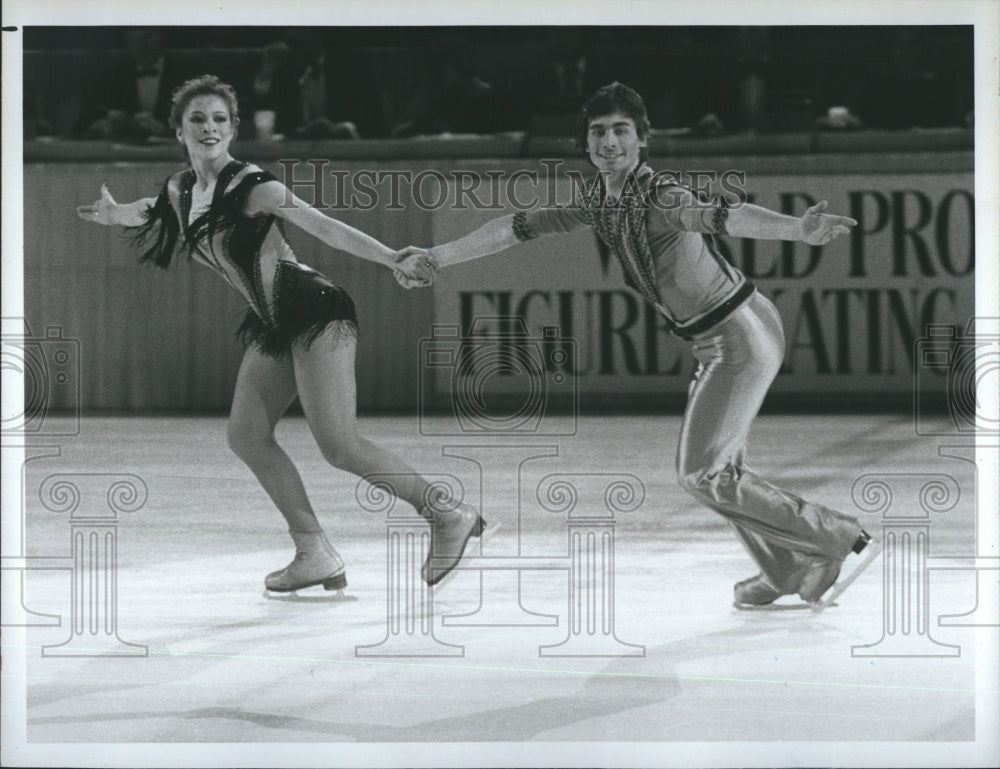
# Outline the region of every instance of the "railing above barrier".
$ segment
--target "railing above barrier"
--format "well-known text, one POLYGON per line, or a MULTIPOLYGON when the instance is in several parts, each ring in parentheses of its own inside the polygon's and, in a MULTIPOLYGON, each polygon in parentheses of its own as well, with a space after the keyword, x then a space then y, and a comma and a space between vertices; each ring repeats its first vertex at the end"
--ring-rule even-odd
MULTIPOLYGON (((869 170, 874 162, 884 171, 973 171, 974 133, 968 129, 930 129, 901 131, 865 131, 848 134, 808 133, 749 136, 687 137, 653 134, 650 139, 650 155, 653 159, 681 157, 692 161, 709 158, 716 162, 737 157, 742 164, 757 162, 771 171, 813 173, 869 170)), ((499 134, 417 138, 304 141, 240 141, 234 153, 257 161, 317 157, 344 160, 571 158, 580 156, 569 137, 532 137, 523 131, 499 134)), ((175 141, 137 144, 100 141, 62 140, 45 138, 23 142, 24 162, 56 162, 183 161, 175 141)))

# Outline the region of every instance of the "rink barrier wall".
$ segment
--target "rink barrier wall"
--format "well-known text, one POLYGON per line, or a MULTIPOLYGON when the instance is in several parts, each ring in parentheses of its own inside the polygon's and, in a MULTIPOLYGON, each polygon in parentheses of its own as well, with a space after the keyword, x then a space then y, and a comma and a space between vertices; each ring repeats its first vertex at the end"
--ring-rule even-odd
MULTIPOLYGON (((44 341, 48 328, 79 343, 78 390, 52 388, 47 406, 54 411, 115 412, 218 412, 227 410, 242 351, 233 335, 242 314, 242 300, 224 284, 195 265, 179 263, 166 272, 136 266, 134 253, 117 230, 89 226, 75 217, 74 206, 93 200, 104 181, 120 201, 153 195, 166 176, 180 167, 175 148, 114 148, 89 144, 27 142, 24 146, 24 301, 30 338, 44 341)), ((772 206, 784 192, 793 204, 805 203, 798 193, 870 191, 861 203, 886 221, 865 263, 904 264, 911 273, 922 263, 917 239, 928 247, 931 275, 857 276, 835 290, 878 291, 888 286, 901 297, 895 311, 919 315, 914 304, 930 290, 952 291, 947 312, 932 320, 962 326, 973 314, 974 279, 967 245, 957 249, 945 271, 934 254, 943 241, 933 233, 943 199, 950 200, 952 252, 972 236, 959 231, 971 203, 974 154, 942 148, 939 153, 875 152, 741 156, 726 154, 722 143, 717 156, 651 157, 655 169, 744 170, 756 201, 772 206), (908 232, 928 216, 922 239, 908 232), (899 183, 888 189, 885 181, 891 174, 899 183)), ((449 393, 422 387, 426 372, 420 346, 438 324, 462 323, 459 289, 500 290, 502 281, 538 273, 520 270, 535 244, 525 244, 525 255, 488 259, 458 268, 431 291, 402 291, 384 268, 328 250, 305 234, 288 230, 297 258, 326 273, 355 296, 362 333, 357 368, 359 409, 363 412, 435 413, 449 410, 449 393)), ((394 173, 446 177, 453 197, 455 173, 545 171, 541 162, 493 152, 468 157, 461 154, 490 146, 491 137, 450 142, 409 142, 410 158, 396 158, 399 147, 378 142, 387 156, 348 161, 343 155, 365 148, 351 143, 265 145, 246 142, 235 151, 284 179, 293 162, 297 194, 308 200, 317 187, 299 183, 318 169, 324 180, 322 196, 337 197, 331 174, 394 173)), ((467 212, 416 206, 413 191, 403 184, 393 205, 381 186, 379 203, 354 206, 335 200, 327 212, 395 247, 429 244, 455 236, 508 209, 467 212)), ((908 410, 912 406, 913 375, 897 370, 892 381, 876 379, 851 385, 854 375, 841 376, 842 389, 827 381, 811 388, 807 379, 768 401, 775 406, 908 410)), ((553 409, 676 409, 683 403, 688 376, 685 365, 676 373, 633 388, 629 377, 594 388, 582 387, 569 399, 554 391, 546 404, 553 409)), ((566 238, 540 280, 578 294, 595 289, 594 278, 616 303, 630 302, 615 270, 569 284, 559 259, 582 257, 579 244, 566 238)), ((846 238, 842 254, 823 252, 824 265, 852 258, 846 238)), ((589 172, 582 160, 569 160, 558 171, 589 172)), ((781 285, 759 276, 754 280, 766 294, 781 285)), ((837 346, 854 346, 855 338, 840 339, 827 356, 835 363, 837 346)), ((746 253, 733 252, 734 261, 745 267, 746 253)), ((843 211, 845 201, 832 198, 831 208, 843 211)), ((824 290, 822 283, 808 287, 816 295, 824 290)), ((499 391, 499 399, 522 397, 499 391)), ((523 146, 507 136, 508 146, 523 146)))

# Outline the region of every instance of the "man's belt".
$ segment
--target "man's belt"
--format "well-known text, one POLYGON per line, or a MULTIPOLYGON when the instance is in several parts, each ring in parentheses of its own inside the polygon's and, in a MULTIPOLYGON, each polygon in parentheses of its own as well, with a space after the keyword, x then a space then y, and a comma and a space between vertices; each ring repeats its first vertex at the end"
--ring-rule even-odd
POLYGON ((677 325, 666 317, 668 327, 672 334, 689 341, 695 336, 711 328, 725 319, 755 291, 755 285, 749 280, 745 280, 738 290, 727 299, 705 315, 692 322, 685 325, 677 325))

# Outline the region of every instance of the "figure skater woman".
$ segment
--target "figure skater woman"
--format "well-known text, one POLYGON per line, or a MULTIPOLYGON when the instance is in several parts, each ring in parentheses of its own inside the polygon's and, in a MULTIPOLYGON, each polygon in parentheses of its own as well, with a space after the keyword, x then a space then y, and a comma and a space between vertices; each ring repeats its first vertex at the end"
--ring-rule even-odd
POLYGON ((360 434, 356 419, 355 361, 357 324, 354 303, 346 291, 296 259, 282 233, 281 220, 297 226, 334 248, 389 267, 418 285, 430 276, 426 258, 417 254, 397 262, 397 253, 369 236, 308 206, 274 177, 254 165, 235 160, 229 151, 239 124, 237 95, 232 87, 209 74, 182 84, 173 95, 170 124, 191 165, 166 179, 158 196, 119 204, 103 184, 99 201, 77 208, 79 217, 91 223, 128 226, 144 249, 140 260, 167 269, 177 250, 212 270, 241 294, 250 306, 239 332, 247 347, 237 378, 228 429, 228 445, 252 471, 287 522, 297 554, 289 565, 266 576, 266 589, 285 593, 317 585, 333 591, 346 586, 345 564, 327 539, 313 510, 296 467, 274 438, 275 425, 297 396, 324 458, 334 467, 364 478, 392 477, 392 493, 414 506, 431 524, 431 549, 421 575, 430 585, 438 582, 457 564, 470 537, 481 533, 483 522, 476 510, 431 486, 404 461, 360 434))

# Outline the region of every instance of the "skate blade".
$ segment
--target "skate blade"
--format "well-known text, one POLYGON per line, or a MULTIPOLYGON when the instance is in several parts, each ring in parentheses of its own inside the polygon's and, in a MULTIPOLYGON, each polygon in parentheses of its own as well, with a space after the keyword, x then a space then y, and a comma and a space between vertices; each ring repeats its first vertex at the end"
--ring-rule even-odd
POLYGON ((358 600, 356 596, 346 594, 342 589, 318 591, 305 594, 304 588, 296 591, 280 592, 272 591, 265 589, 262 596, 267 600, 276 601, 310 603, 331 603, 352 602, 358 600))
MULTIPOLYGON (((480 520, 466 544, 466 548, 458 562, 459 564, 468 554, 469 541, 471 543, 473 537, 478 537, 480 548, 500 529, 501 525, 499 522, 487 523, 481 517, 480 520)), ((457 576, 458 569, 452 568, 446 575, 441 578, 431 586, 435 595, 439 595, 442 589, 452 582, 457 576)))
POLYGON ((834 605, 834 601, 857 579, 878 556, 882 551, 882 543, 874 541, 865 549, 869 551, 848 576, 835 583, 824 597, 810 605, 811 610, 817 614, 834 605))
POLYGON ((500 529, 501 525, 499 522, 487 523, 481 519, 479 530, 479 533, 474 535, 478 537, 481 544, 485 543, 487 541, 500 529))
POLYGON ((734 601, 733 606, 736 610, 743 612, 772 612, 795 611, 803 611, 813 608, 813 605, 805 602, 793 603, 750 604, 742 604, 734 601))

